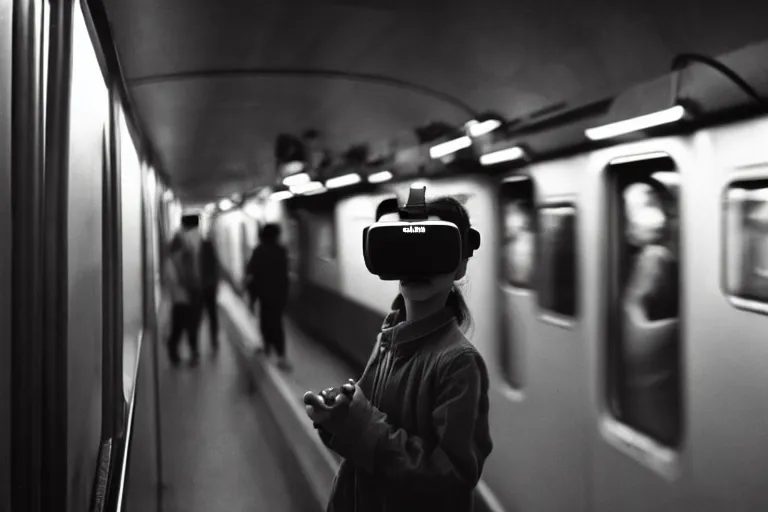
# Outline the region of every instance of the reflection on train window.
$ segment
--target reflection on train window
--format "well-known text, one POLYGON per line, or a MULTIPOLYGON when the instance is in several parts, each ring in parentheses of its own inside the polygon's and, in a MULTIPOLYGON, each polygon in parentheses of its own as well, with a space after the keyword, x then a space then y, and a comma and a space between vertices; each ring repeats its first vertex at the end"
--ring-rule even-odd
POLYGON ((501 190, 502 264, 502 275, 508 284, 521 288, 531 288, 534 272, 535 250, 535 221, 533 184, 530 178, 522 178, 502 183, 501 190))
POLYGON ((576 310, 576 269, 575 246, 575 221, 576 209, 571 205, 553 205, 540 208, 538 222, 540 235, 540 253, 538 287, 538 298, 540 307, 545 310, 569 317, 575 316, 576 310))
POLYGON ((725 234, 725 278, 726 290, 730 295, 754 301, 768 302, 768 179, 757 181, 744 181, 731 184, 727 191, 724 204, 725 234))
POLYGON ((609 376, 613 409, 619 420, 665 445, 676 446, 681 434, 680 341, 679 297, 680 293, 679 264, 678 182, 674 163, 669 157, 610 167, 614 200, 610 219, 616 221, 612 227, 611 297, 609 307, 612 334, 607 338, 612 371, 609 376))
POLYGON ((333 215, 323 215, 317 219, 318 224, 316 233, 317 255, 321 260, 332 261, 336 259, 336 237, 334 219, 333 215))

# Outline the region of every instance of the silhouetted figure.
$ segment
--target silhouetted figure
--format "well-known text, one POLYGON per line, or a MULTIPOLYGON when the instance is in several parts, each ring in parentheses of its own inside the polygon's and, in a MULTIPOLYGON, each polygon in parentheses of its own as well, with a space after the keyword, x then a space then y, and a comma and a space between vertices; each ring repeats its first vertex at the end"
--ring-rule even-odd
POLYGON ((220 263, 214 243, 210 235, 202 241, 200 258, 201 270, 202 305, 208 317, 210 330, 211 346, 214 351, 218 351, 218 317, 217 300, 218 286, 221 275, 220 263))
POLYGON ((187 224, 182 231, 174 236, 170 248, 170 263, 167 267, 172 303, 171 333, 168 346, 170 359, 175 367, 179 362, 179 344, 182 334, 186 331, 192 357, 192 364, 196 364, 199 359, 199 352, 197 339, 200 317, 201 292, 198 259, 197 228, 187 224))
POLYGON ((254 250, 246 268, 246 284, 254 306, 256 301, 260 302, 260 328, 263 339, 265 352, 269 355, 273 348, 279 357, 279 366, 284 369, 290 368, 285 357, 285 337, 282 318, 287 302, 289 285, 287 250, 279 243, 280 227, 275 224, 266 224, 261 232, 260 243, 254 250))

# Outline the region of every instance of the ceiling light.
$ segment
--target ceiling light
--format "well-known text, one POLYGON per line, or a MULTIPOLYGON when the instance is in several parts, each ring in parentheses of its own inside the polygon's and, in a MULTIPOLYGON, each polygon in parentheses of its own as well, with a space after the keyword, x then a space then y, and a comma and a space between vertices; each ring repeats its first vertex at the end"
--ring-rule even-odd
POLYGON ((307 194, 307 193, 319 190, 324 189, 323 184, 317 181, 314 181, 300 185, 290 187, 290 191, 294 194, 307 194))
POLYGON ((306 173, 301 173, 290 176, 283 179, 283 184, 288 187, 302 185, 311 181, 309 175, 306 173))
POLYGON ((279 201, 293 197, 294 194, 290 191, 284 190, 286 191, 281 191, 275 192, 270 195, 269 199, 273 201, 279 201))
POLYGON ((369 175, 368 178, 369 183, 380 183, 392 179, 393 175, 390 171, 385 170, 369 175))
POLYGON ((479 137, 495 130, 501 126, 502 122, 497 119, 489 119, 481 122, 476 120, 472 120, 466 123, 466 127, 471 137, 479 137))
POLYGON ((586 136, 592 140, 602 140, 661 125, 673 123, 682 120, 687 111, 681 105, 677 105, 668 109, 637 117, 585 130, 586 136))
POLYGON ((471 139, 467 136, 464 136, 436 145, 430 148, 430 157, 433 159, 438 159, 447 156, 460 150, 471 147, 472 143, 471 139))
POLYGON ((218 204, 220 210, 225 211, 229 210, 230 209, 234 206, 234 204, 230 199, 226 198, 221 200, 218 204))
POLYGON ((525 152, 518 145, 513 147, 492 152, 487 154, 481 155, 480 159, 480 163, 485 166, 513 160, 521 159, 525 156, 525 152))
POLYGON ((361 177, 356 173, 352 173, 350 174, 344 175, 326 180, 325 186, 328 188, 337 188, 351 185, 359 183, 361 181, 361 177))

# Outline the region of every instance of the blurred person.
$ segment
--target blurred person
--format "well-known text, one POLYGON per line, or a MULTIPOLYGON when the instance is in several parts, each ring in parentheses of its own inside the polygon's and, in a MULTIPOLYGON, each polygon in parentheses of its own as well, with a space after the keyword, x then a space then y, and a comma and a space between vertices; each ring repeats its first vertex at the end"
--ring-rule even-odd
POLYGON ((679 434, 680 419, 679 408, 679 266, 676 238, 676 200, 662 184, 650 179, 629 185, 624 191, 624 204, 626 224, 626 242, 634 249, 623 299, 623 331, 624 417, 630 424, 667 444, 673 444, 679 434))
MULTIPOLYGON (((485 462, 493 447, 489 427, 489 378, 484 359, 461 330, 471 324, 470 311, 454 281, 464 278, 469 259, 465 258, 455 272, 442 275, 402 280, 390 313, 385 319, 368 363, 359 381, 343 384, 328 402, 310 390, 304 397, 306 411, 324 443, 344 458, 335 477, 327 512, 473 511, 473 490, 480 479, 485 462)), ((453 198, 439 198, 428 203, 439 219, 456 224, 465 241, 471 224, 465 208, 453 198)))
POLYGON ((196 365, 199 360, 198 335, 202 297, 201 280, 198 257, 199 253, 197 242, 199 240, 196 222, 186 215, 182 220, 182 229, 173 237, 170 247, 170 264, 166 266, 171 293, 172 303, 171 332, 168 346, 171 363, 176 367, 180 361, 179 352, 179 343, 182 335, 186 332, 190 350, 192 355, 191 364, 196 365))
POLYGON ((202 306, 208 317, 211 346, 214 353, 218 351, 218 329, 218 309, 217 305, 218 287, 222 274, 221 264, 218 255, 213 237, 213 229, 202 239, 200 253, 202 306))
POLYGON ((509 282, 514 285, 526 287, 530 285, 534 264, 535 237, 533 227, 533 216, 532 209, 523 201, 518 200, 507 204, 504 209, 504 252, 506 276, 509 282))
POLYGON ((246 268, 246 286, 249 292, 253 309, 257 300, 260 305, 259 323, 264 345, 264 351, 269 356, 274 348, 279 358, 278 363, 280 368, 287 370, 291 368, 286 358, 285 336, 283 324, 283 314, 287 304, 289 288, 288 263, 287 250, 279 243, 280 233, 280 226, 276 224, 267 224, 261 229, 259 244, 254 250, 246 268))

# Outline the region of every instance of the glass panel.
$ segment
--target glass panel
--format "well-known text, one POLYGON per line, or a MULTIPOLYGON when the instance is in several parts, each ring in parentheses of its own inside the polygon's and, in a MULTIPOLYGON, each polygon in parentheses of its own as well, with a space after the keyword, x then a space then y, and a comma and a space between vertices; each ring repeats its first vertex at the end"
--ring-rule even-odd
POLYGON ((501 202, 502 216, 501 220, 502 232, 502 273, 507 283, 520 288, 531 288, 534 274, 535 248, 535 233, 533 183, 525 177, 523 180, 501 183, 501 202))
POLYGON ((619 420, 665 445, 673 446, 678 443, 681 431, 680 338, 679 297, 680 293, 678 200, 677 191, 679 180, 670 179, 675 164, 668 158, 612 167, 616 208, 610 217, 619 221, 613 226, 612 299, 609 308, 613 332, 608 338, 613 374, 613 395, 615 410, 619 420))
POLYGON ((538 297, 540 307, 545 310, 571 317, 575 316, 577 295, 576 284, 575 227, 576 208, 569 205, 543 207, 539 209, 540 246, 541 250, 539 270, 538 297))
POLYGON ((532 320, 525 317, 520 306, 517 302, 528 299, 515 294, 513 288, 528 289, 533 286, 534 270, 534 263, 536 255, 536 234, 534 204, 534 187, 531 178, 521 176, 506 179, 500 186, 499 209, 500 240, 499 251, 499 295, 500 311, 498 316, 500 369, 505 380, 513 389, 519 389, 522 385, 521 355, 525 341, 526 325, 532 320))
POLYGON ((726 291, 731 295, 742 298, 762 302, 768 302, 768 180, 733 183, 727 190, 724 206, 725 232, 725 242, 724 247, 725 255, 726 291))
POLYGON ((118 129, 120 144, 121 211, 123 319, 123 386, 126 400, 130 401, 133 390, 139 334, 143 326, 143 273, 142 250, 143 246, 142 231, 142 184, 141 175, 143 169, 122 111, 120 110, 118 129))

